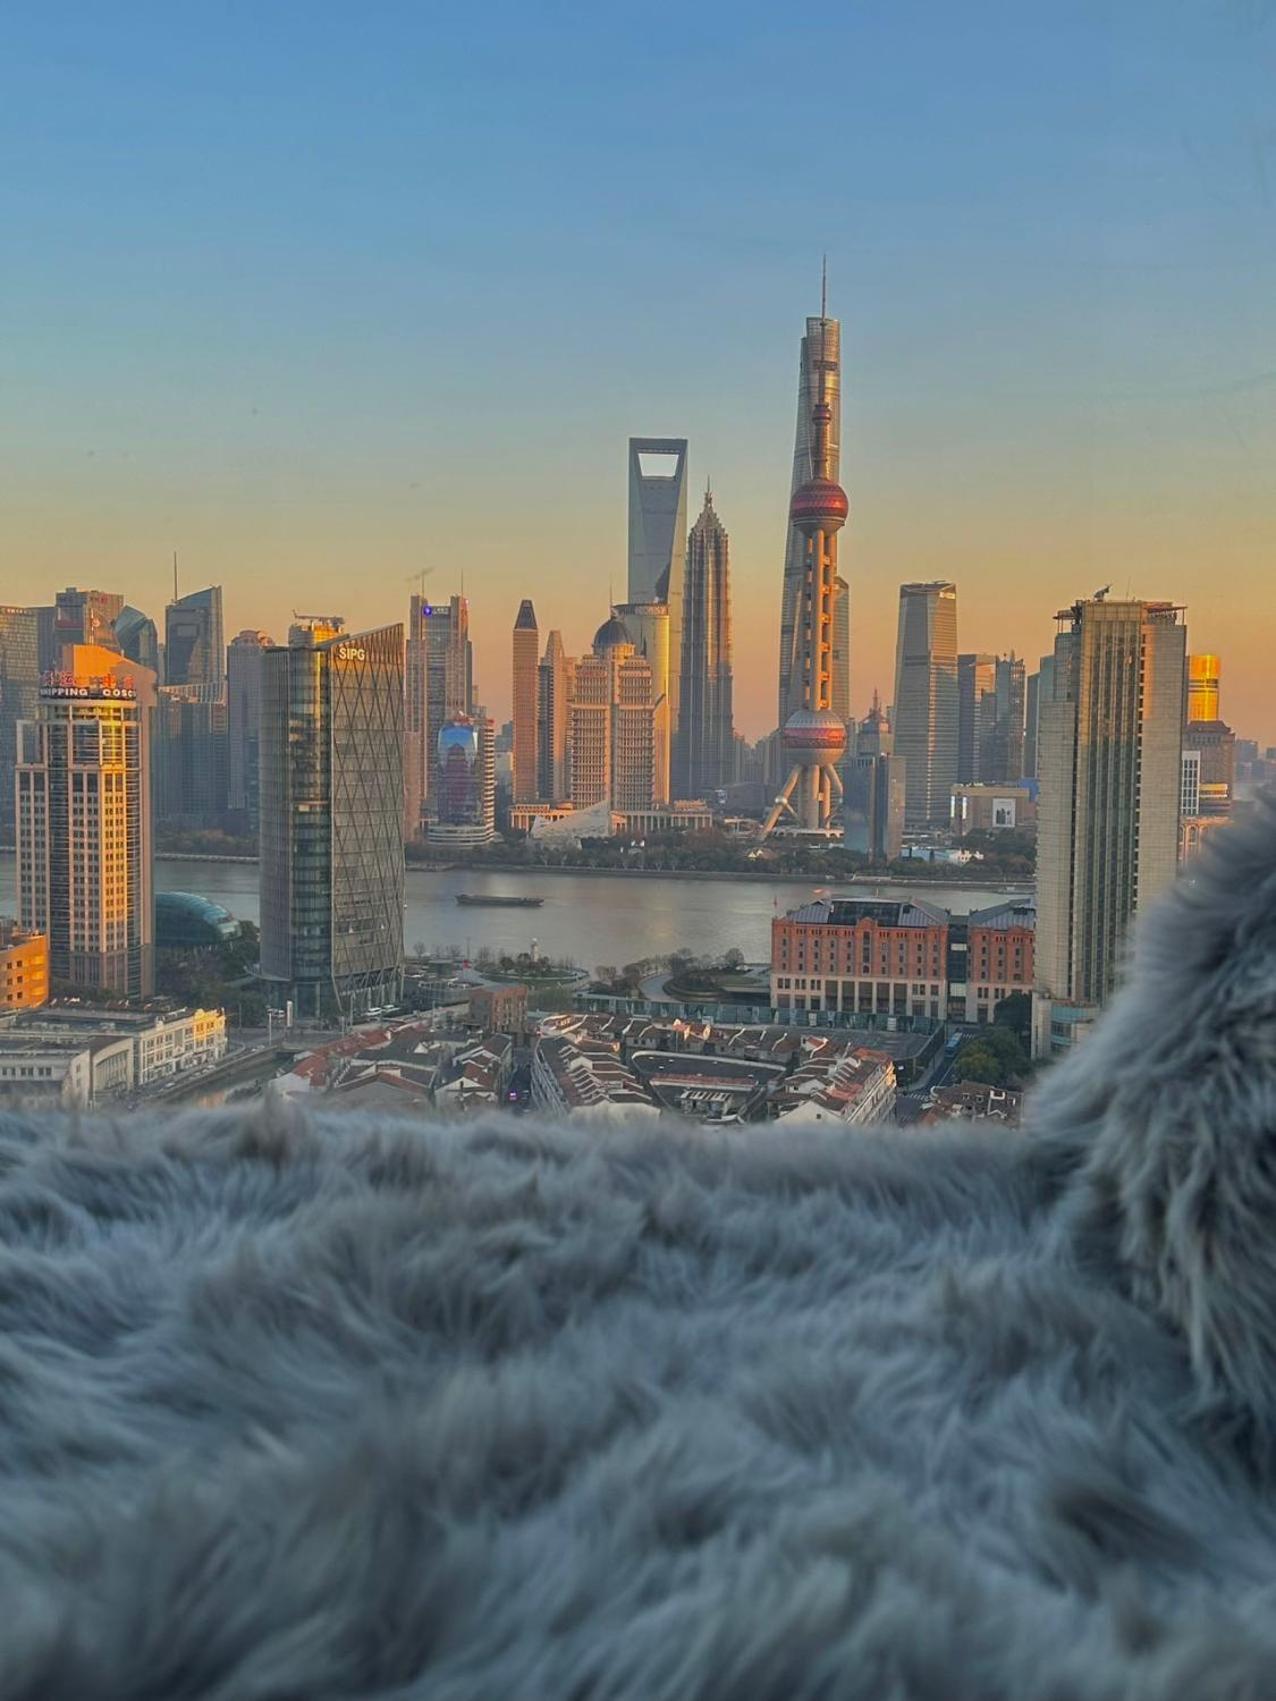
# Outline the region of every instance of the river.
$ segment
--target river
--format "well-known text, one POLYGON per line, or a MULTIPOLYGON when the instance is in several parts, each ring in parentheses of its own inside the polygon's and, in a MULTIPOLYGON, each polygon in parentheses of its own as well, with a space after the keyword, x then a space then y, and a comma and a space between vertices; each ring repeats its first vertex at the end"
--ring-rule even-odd
MULTIPOLYGON (((769 959, 769 928, 773 916, 810 899, 817 888, 810 882, 778 882, 735 876, 703 879, 451 870, 412 869, 406 875, 405 940, 408 950, 458 947, 471 957, 483 948, 512 953, 527 950, 534 937, 542 954, 590 969, 600 964, 616 965, 685 948, 698 955, 716 955, 735 947, 751 962, 769 959), (545 898, 541 908, 465 908, 455 902, 458 892, 531 894, 545 898)), ((164 859, 156 860, 156 890, 197 892, 220 903, 239 919, 258 920, 257 865, 164 859)), ((844 895, 921 898, 960 914, 1001 901, 1007 889, 993 886, 905 884, 884 881, 826 888, 844 895)), ((0 853, 0 915, 14 912, 14 858, 0 853)))

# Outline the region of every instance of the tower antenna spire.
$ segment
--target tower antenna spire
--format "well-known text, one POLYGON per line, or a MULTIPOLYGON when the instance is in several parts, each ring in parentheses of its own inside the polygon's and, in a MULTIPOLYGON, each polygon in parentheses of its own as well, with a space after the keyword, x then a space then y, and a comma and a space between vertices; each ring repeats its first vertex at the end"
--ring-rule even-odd
POLYGON ((173 552, 173 599, 175 604, 179 600, 178 585, 178 553, 176 549, 173 552))
POLYGON ((821 321, 827 317, 827 254, 825 253, 822 258, 821 306, 821 321))

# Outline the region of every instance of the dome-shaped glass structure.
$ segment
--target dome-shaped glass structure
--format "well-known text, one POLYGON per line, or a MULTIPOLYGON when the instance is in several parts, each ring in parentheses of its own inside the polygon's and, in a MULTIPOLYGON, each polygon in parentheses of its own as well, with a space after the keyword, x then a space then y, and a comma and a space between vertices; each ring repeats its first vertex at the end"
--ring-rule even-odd
POLYGON ((614 613, 598 628, 593 641, 594 654, 601 657, 611 650, 623 645, 633 646, 632 635, 622 619, 614 613))

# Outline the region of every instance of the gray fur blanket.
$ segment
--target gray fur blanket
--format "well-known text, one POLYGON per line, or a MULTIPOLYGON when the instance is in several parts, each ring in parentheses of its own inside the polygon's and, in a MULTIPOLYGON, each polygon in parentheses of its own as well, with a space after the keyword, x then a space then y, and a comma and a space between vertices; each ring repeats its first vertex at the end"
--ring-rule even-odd
POLYGON ((131 1127, 9 1118, 0 1123, 0 1697, 230 1701, 766 1698, 770 1701, 1257 1697, 1276 1693, 1276 824, 1270 811, 1238 831, 1145 928, 1132 982, 1092 1041, 1043 1086, 1028 1133, 779 1134, 540 1126, 527 1119, 432 1130, 208 1117, 131 1127))

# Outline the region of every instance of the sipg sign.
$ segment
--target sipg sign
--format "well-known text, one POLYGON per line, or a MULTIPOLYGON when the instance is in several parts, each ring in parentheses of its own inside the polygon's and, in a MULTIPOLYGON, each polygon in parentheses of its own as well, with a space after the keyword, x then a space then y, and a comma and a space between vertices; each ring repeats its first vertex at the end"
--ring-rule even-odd
POLYGON ((109 676, 82 676, 67 672, 49 671, 42 676, 39 695, 44 699, 67 700, 105 700, 136 701, 135 683, 132 676, 113 677, 109 676))
POLYGON ((367 657, 366 649, 362 647, 348 644, 342 644, 337 647, 336 654, 338 660, 344 662, 365 661, 367 657))

